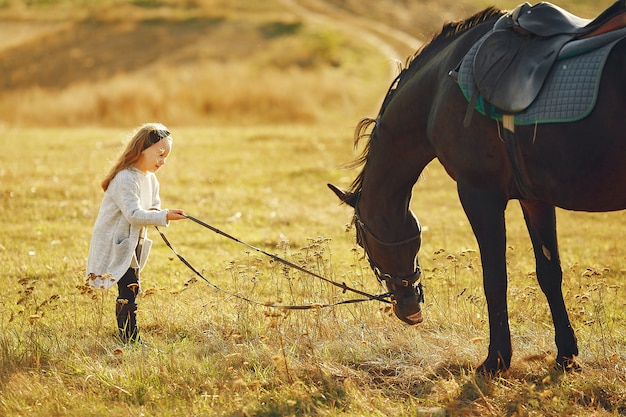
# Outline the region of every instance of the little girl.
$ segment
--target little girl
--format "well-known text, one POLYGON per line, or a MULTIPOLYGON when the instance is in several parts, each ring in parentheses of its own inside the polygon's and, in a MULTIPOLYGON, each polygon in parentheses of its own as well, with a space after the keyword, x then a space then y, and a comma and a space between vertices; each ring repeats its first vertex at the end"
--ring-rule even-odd
POLYGON ((182 210, 168 210, 160 208, 159 185, 155 173, 166 161, 172 149, 172 139, 166 127, 157 123, 147 123, 138 128, 122 153, 102 183, 102 187, 105 192, 94 227, 89 251, 86 274, 89 284, 95 288, 107 289, 117 283, 119 294, 116 301, 116 313, 119 336, 124 343, 140 341, 136 319, 136 297, 140 290, 139 283, 139 273, 146 264, 152 241, 146 238, 146 228, 151 225, 168 226, 170 220, 179 220, 187 218, 182 210))

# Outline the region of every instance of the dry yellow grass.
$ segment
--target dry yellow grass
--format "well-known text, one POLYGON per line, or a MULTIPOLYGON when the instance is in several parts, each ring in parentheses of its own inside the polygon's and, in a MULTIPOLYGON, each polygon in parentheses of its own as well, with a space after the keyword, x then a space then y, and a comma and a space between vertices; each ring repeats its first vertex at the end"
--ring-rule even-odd
POLYGON ((337 116, 354 118, 375 108, 372 104, 385 88, 371 83, 388 65, 387 59, 374 53, 366 44, 323 25, 312 25, 279 4, 260 5, 254 2, 243 2, 228 6, 201 1, 188 7, 175 3, 154 8, 120 1, 99 6, 62 9, 56 13, 36 8, 28 14, 10 9, 0 11, 0 20, 9 24, 0 26, 3 41, 0 46, 3 75, 0 85, 0 122, 12 126, 75 126, 79 125, 132 126, 139 120, 161 120, 185 125, 295 123, 341 120, 337 116))
MULTIPOLYGON (((188 125, 282 123, 334 123, 372 113, 387 84, 379 82, 393 58, 405 59, 417 46, 400 48, 397 56, 382 56, 349 25, 339 30, 330 23, 311 22, 288 7, 288 2, 271 2, 206 0, 174 1, 114 1, 86 2, 67 0, 53 5, 15 0, 0 8, 0 60, 3 76, 0 80, 0 122, 10 126, 132 126, 139 120, 160 120, 188 125)), ((339 2, 307 0, 302 4, 317 12, 344 10, 361 15, 378 25, 374 29, 384 38, 381 23, 427 40, 447 21, 460 19, 488 5, 471 0, 459 2, 339 2), (335 3, 335 8, 322 7, 335 3)), ((584 16, 592 17, 610 3, 570 3, 571 10, 584 16)), ((507 9, 518 3, 508 0, 497 6, 507 9)))
MULTIPOLYGON (((119 345, 114 336, 114 291, 94 292, 81 285, 89 236, 101 194, 97 184, 125 131, 97 129, 5 129, 2 133, 0 228, 0 258, 4 276, 0 306, 0 405, 3 415, 92 415, 132 413, 151 415, 413 415, 418 407, 444 407, 450 415, 613 415, 625 412, 624 289, 624 252, 619 233, 625 222, 623 213, 591 214, 559 212, 566 299, 580 343, 583 372, 564 376, 552 370, 553 334, 547 305, 534 279, 532 254, 517 206, 509 209, 510 310, 515 354, 511 371, 492 381, 474 377, 473 369, 484 357, 487 341, 486 311, 475 242, 457 201, 453 183, 435 163, 417 186, 413 207, 426 228, 420 258, 425 270, 426 320, 421 326, 407 327, 391 316, 383 304, 373 302, 339 307, 287 312, 248 303, 214 289, 183 266, 152 231, 156 244, 144 277, 139 317, 147 347, 131 348, 119 345)), ((331 133, 318 125, 207 129, 175 128, 174 152, 160 175, 164 205, 178 207, 243 240, 324 275, 372 293, 381 291, 349 232, 343 230, 351 215, 324 186, 329 181, 346 186, 353 175, 337 168, 350 157, 349 131, 331 133)), ((213 284, 259 301, 302 304, 331 303, 351 296, 313 278, 283 267, 259 254, 188 222, 174 224, 165 231, 177 250, 200 269, 213 284)))
MULTIPOLYGON (((96 79, 94 70, 71 72, 64 88, 31 87, 2 92, 0 136, 0 263, 2 267, 0 310, 0 416, 56 415, 261 416, 296 415, 357 416, 369 415, 413 416, 423 409, 444 408, 448 415, 612 416, 626 413, 625 251, 621 237, 626 221, 623 213, 591 214, 558 212, 566 301, 580 342, 582 373, 562 375, 553 370, 553 330, 546 303, 534 279, 532 252, 519 209, 513 201, 507 212, 509 240, 510 304, 514 357, 510 372, 490 381, 473 375, 487 348, 486 310, 475 240, 455 194, 454 184, 435 162, 416 186, 413 207, 425 229, 421 254, 426 292, 425 323, 414 328, 403 325, 380 303, 370 302, 332 308, 287 312, 248 303, 214 289, 183 266, 151 230, 156 246, 144 274, 139 316, 147 347, 122 347, 114 337, 114 291, 96 293, 83 286, 84 265, 91 229, 101 197, 98 185, 131 125, 156 118, 170 126, 175 138, 173 154, 160 175, 164 206, 184 208, 187 212, 254 245, 370 293, 381 291, 354 241, 353 232, 344 231, 352 213, 325 188, 328 181, 346 187, 357 173, 338 169, 353 158, 350 138, 358 117, 373 115, 387 86, 388 62, 361 43, 327 27, 312 26, 287 11, 281 2, 188 1, 176 8, 177 2, 103 2, 99 6, 67 7, 78 2, 61 2, 50 9, 25 9, 15 1, 0 14, 18 23, 38 21, 48 42, 60 42, 58 22, 80 18, 77 27, 93 25, 107 34, 123 33, 133 21, 147 54, 155 35, 192 27, 206 35, 206 43, 173 46, 153 64, 143 64, 96 79), (298 28, 297 36, 262 36, 298 28), (262 52, 252 46, 264 41, 262 52)), ((350 296, 302 273, 285 269, 259 254, 188 222, 178 222, 165 231, 171 242, 216 285, 266 303, 330 303, 350 296)), ((40 36, 43 32, 24 32, 19 39, 2 43, 1 54, 40 36)), ((91 49, 73 55, 79 62, 91 49)))

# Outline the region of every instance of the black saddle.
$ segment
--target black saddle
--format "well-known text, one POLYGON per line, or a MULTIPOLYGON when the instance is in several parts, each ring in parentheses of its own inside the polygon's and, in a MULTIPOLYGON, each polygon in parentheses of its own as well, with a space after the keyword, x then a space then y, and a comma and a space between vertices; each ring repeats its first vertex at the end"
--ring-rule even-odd
POLYGON ((504 113, 515 114, 524 110, 534 101, 544 82, 562 47, 572 40, 623 27, 626 23, 626 0, 619 0, 593 20, 580 18, 553 4, 542 2, 532 6, 528 3, 524 3, 500 18, 478 49, 473 62, 474 77, 477 89, 485 99, 504 113))

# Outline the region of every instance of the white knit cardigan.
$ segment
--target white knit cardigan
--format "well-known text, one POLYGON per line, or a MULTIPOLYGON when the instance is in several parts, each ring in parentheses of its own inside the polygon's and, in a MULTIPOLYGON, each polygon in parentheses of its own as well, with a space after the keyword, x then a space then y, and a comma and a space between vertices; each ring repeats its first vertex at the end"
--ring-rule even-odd
POLYGON ((94 225, 88 257, 86 273, 86 277, 92 288, 107 289, 116 284, 131 266, 136 267, 140 270, 145 266, 152 243, 149 239, 144 238, 140 258, 136 257, 135 252, 142 230, 147 226, 153 225, 160 226, 168 226, 167 211, 160 208, 159 183, 154 173, 150 172, 144 173, 136 168, 132 167, 120 171, 112 180, 104 195, 97 218, 94 225))

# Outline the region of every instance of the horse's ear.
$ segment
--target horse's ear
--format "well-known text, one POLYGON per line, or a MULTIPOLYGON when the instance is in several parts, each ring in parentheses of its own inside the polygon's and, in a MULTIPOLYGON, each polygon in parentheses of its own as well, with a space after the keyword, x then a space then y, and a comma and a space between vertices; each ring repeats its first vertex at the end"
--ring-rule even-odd
POLYGON ((352 193, 347 193, 332 184, 329 183, 328 186, 337 196, 341 201, 353 207, 354 208, 356 204, 357 196, 356 194, 352 193))

